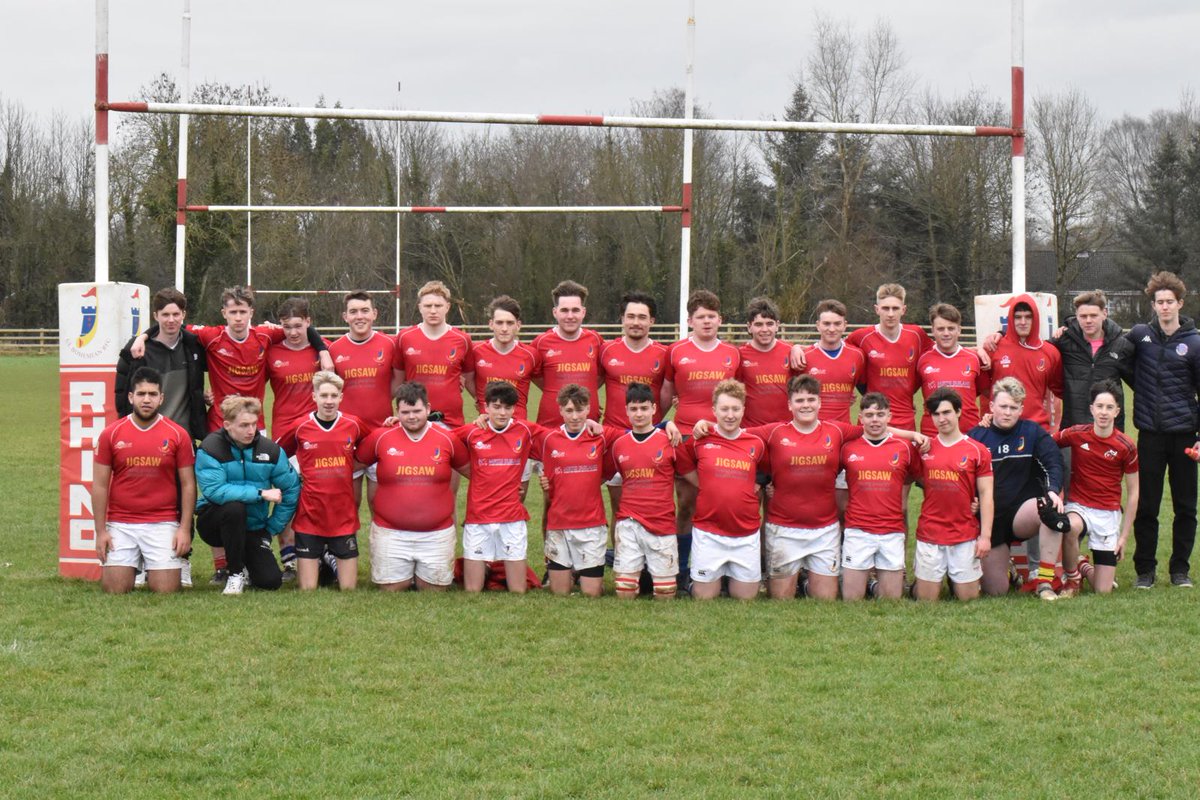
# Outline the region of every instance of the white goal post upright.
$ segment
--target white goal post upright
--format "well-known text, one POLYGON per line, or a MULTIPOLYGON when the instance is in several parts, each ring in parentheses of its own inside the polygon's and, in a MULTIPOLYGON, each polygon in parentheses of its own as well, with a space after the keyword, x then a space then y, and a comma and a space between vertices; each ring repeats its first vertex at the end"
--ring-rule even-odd
MULTIPOLYGON (((189 115, 183 114, 179 116, 178 135, 177 193, 175 267, 175 289, 184 293, 187 215, 183 209, 187 202, 187 177, 189 130, 189 115)), ((191 23, 190 0, 183 0, 183 9, 181 31, 180 95, 184 103, 191 101, 190 84, 190 35, 191 23)))
POLYGON ((1023 0, 1011 0, 1012 94, 1012 241, 1012 294, 1025 292, 1026 275, 1025 264, 1025 209, 1026 203, 1024 105, 1024 29, 1023 0))
MULTIPOLYGON (((688 336, 687 307, 690 290, 691 241, 693 146, 694 130, 689 127, 684 129, 683 140, 681 201, 682 208, 681 227, 679 310, 678 328, 681 341, 688 336)), ((686 28, 685 104, 684 109, 685 120, 691 121, 694 117, 694 59, 695 37, 695 0, 689 0, 689 10, 686 28)))

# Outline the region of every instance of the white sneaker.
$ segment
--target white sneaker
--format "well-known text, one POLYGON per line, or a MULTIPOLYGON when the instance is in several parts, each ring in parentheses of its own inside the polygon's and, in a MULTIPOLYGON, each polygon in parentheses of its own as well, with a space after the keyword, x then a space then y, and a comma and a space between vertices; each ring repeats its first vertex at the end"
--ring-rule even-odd
POLYGON ((145 588, 147 584, 147 573, 143 566, 135 577, 134 588, 145 588))
POLYGON ((180 570, 180 580, 182 588, 192 588, 193 584, 191 570, 191 565, 189 560, 185 560, 183 565, 180 570))
POLYGON ((234 573, 230 574, 223 590, 223 595, 238 595, 242 594, 247 580, 247 575, 245 570, 238 573, 234 573))

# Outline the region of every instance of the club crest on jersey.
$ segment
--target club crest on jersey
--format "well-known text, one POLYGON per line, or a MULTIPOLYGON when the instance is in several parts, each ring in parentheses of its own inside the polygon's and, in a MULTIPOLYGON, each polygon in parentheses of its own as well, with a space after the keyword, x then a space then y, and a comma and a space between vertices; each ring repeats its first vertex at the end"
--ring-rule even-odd
POLYGON ((964 366, 961 374, 965 377, 969 377, 973 374, 972 365, 968 364, 964 366))
POLYGON ((1040 372, 1044 372, 1046 368, 1046 361, 1044 357, 1040 357, 1036 365, 1036 370, 1040 372))
MULTIPOLYGON (((891 455, 890 460, 890 466, 894 467, 899 465, 900 457, 900 453, 896 452, 891 455)), ((850 457, 855 460, 856 456, 855 456, 850 457)))
POLYGON ((447 361, 454 361, 456 357, 457 352, 457 348, 452 348, 449 352, 447 356, 447 361))
POLYGON ((1188 351, 1188 345, 1185 343, 1180 343, 1175 346, 1175 351, 1178 355, 1182 357, 1187 355, 1188 351))
POLYGON ((587 356, 590 358, 594 356, 594 345, 589 345, 587 348, 587 356))
POLYGON ((968 465, 969 457, 965 455, 960 457, 958 467, 960 470, 965 469, 968 465))
POLYGON ((723 361, 724 366, 728 368, 732 366, 732 360, 731 356, 726 356, 723 361))
POLYGON ((824 439, 823 444, 824 449, 828 450, 832 450, 832 439, 831 435, 827 434, 824 439))
POLYGON ((526 371, 526 365, 523 363, 518 366, 516 371, 518 376, 523 376, 526 371))
POLYGON ((1015 448, 1017 452, 1022 452, 1025 448, 1026 443, 1025 441, 1025 437, 1022 436, 1018 438, 1015 448))
POLYGON ((659 372, 661 368, 661 359, 656 359, 653 363, 651 370, 655 374, 659 372))
POLYGON ((384 361, 384 353, 383 349, 379 349, 375 355, 374 358, 375 363, 382 364, 384 361))
POLYGON ((84 300, 80 309, 82 317, 79 337, 76 340, 76 346, 82 348, 89 344, 94 338, 97 331, 97 321, 98 311, 96 299, 97 295, 97 287, 93 287, 80 296, 84 300), (93 298, 89 303, 87 298, 93 298))
POLYGON ((592 445, 587 455, 587 459, 596 459, 598 455, 598 445, 592 445))
POLYGON ((354 441, 352 437, 347 436, 344 443, 344 449, 348 451, 353 450, 354 446, 354 441))
POLYGON ((911 346, 907 350, 906 361, 911 363, 915 357, 915 348, 911 346))
POLYGON ((169 454, 171 445, 169 439, 163 439, 160 444, 159 451, 164 454, 169 454))
POLYGON ((664 456, 664 451, 661 447, 655 454, 652 458, 653 463, 658 464, 663 460, 664 456))
POLYGON ((1114 459, 1119 455, 1118 451, 1111 449, 1104 451, 1103 456, 1107 459, 1114 459))
POLYGON ((524 443, 522 438, 518 438, 513 446, 513 453, 519 453, 522 451, 524 443))
POLYGON ((757 452, 757 448, 755 446, 751 446, 749 449, 749 456, 752 458, 756 457, 757 452))
POLYGON ((442 452, 440 447, 436 447, 432 454, 431 460, 435 462, 439 462, 442 457, 442 452))

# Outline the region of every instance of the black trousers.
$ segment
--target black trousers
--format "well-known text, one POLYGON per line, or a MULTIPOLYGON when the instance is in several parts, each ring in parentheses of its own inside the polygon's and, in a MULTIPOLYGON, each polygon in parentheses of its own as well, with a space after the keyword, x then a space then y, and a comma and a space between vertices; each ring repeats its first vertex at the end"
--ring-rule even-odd
POLYGON ((202 540, 211 546, 225 548, 228 571, 232 574, 247 570, 251 585, 257 588, 271 590, 279 589, 282 583, 282 573, 271 547, 271 537, 264 531, 248 531, 246 525, 246 505, 236 501, 220 505, 214 504, 205 505, 197 514, 197 529, 202 540))
POLYGON ((1138 444, 1139 474, 1139 503, 1134 523, 1135 550, 1134 563, 1137 574, 1153 574, 1156 568, 1159 526, 1158 520, 1164 485, 1164 477, 1168 477, 1172 498, 1174 515, 1169 570, 1170 574, 1187 573, 1197 530, 1197 464, 1183 451, 1197 442, 1193 433, 1164 433, 1139 430, 1138 444))

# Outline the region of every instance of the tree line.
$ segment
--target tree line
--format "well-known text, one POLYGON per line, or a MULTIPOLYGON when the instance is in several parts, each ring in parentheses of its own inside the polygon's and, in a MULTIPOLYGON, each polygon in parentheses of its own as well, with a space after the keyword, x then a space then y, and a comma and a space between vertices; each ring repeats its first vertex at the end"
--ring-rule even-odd
MULTIPOLYGON (((691 285, 717 291, 732 319, 755 294, 771 294, 791 321, 808 321, 815 301, 830 295, 847 301, 853 318, 868 319, 874 285, 889 279, 906 284, 914 310, 940 299, 968 309, 974 294, 1005 290, 1011 271, 1010 140, 795 133, 752 135, 702 131, 695 134, 691 285)), ((189 203, 201 204, 420 205, 678 205, 681 201, 682 131, 503 127, 458 128, 418 123, 192 117, 189 138, 189 203)), ((1127 287, 1135 287, 1152 268, 1172 269, 1191 284, 1200 278, 1200 104, 1185 95, 1177 108, 1105 121, 1087 96, 1074 89, 1033 98, 1028 111, 1028 247, 1053 253, 1053 283, 1030 288, 1063 293, 1074 287, 1089 253, 1106 248, 1121 250, 1127 287)), ((644 288, 661 299, 660 322, 676 321, 681 221, 674 214, 402 215, 400 219, 402 323, 415 319, 414 288, 429 279, 442 279, 458 297, 457 322, 480 323, 488 300, 503 292, 519 299, 531 323, 548 319, 550 287, 566 276, 591 287, 590 318, 614 320, 620 294, 644 288)), ((17 101, 0 99, 0 327, 51 325, 58 282, 89 280, 93 273, 93 137, 90 119, 36 118, 17 101)), ((828 18, 818 18, 808 53, 779 116, 794 120, 1007 124, 1008 101, 976 90, 948 98, 916 85, 892 30, 883 22, 865 31, 828 18)), ((391 289, 395 285, 396 217, 388 214, 258 213, 251 220, 255 286, 274 289, 391 289)), ((178 121, 172 116, 121 115, 111 157, 111 277, 158 287, 173 282, 178 121)), ((189 214, 185 287, 199 321, 215 321, 221 288, 245 281, 248 239, 246 214, 189 214)), ((267 87, 204 84, 192 93, 199 103, 289 104, 267 87)), ((641 116, 683 117, 683 92, 673 88, 633 103, 630 113, 641 116)), ((145 85, 135 100, 178 101, 178 86, 165 74, 145 85)), ((339 319, 336 296, 314 299, 320 322, 339 319)), ((391 302, 383 302, 383 323, 394 322, 391 302)))

